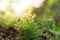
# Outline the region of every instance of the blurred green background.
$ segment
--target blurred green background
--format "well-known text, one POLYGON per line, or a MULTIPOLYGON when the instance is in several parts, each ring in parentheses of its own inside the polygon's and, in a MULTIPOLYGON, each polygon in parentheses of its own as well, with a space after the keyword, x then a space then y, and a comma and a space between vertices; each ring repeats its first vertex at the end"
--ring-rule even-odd
MULTIPOLYGON (((25 17, 24 19, 14 18, 12 18, 9 16, 4 17, 5 13, 5 11, 0 11, 0 26, 2 26, 8 28, 12 26, 13 25, 15 25, 17 30, 19 31, 19 36, 15 39, 20 40, 44 40, 42 39, 47 40, 60 40, 60 0, 46 0, 44 1, 42 6, 38 8, 35 8, 33 12, 31 12, 36 14, 36 17, 32 19, 28 18, 30 17, 25 17)), ((13 12, 13 10, 9 9, 8 9, 12 14, 13 12)))

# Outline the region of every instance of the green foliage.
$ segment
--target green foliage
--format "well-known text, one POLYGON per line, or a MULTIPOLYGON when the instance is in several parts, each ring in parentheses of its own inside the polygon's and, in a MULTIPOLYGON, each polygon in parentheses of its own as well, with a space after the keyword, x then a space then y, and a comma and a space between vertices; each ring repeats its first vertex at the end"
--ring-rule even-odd
POLYGON ((42 31, 39 29, 39 25, 38 24, 33 21, 35 20, 31 21, 33 20, 29 21, 30 20, 26 21, 28 20, 23 20, 20 24, 20 31, 19 29, 20 33, 20 36, 21 34, 23 38, 21 39, 24 40, 37 40, 38 37, 42 35, 42 31))
MULTIPOLYGON (((60 26, 57 26, 55 25, 55 22, 53 18, 54 18, 54 16, 60 16, 60 0, 47 0, 46 2, 44 2, 44 5, 41 7, 35 10, 34 13, 36 13, 38 15, 34 19, 31 19, 32 18, 26 17, 24 19, 17 19, 17 18, 6 17, 6 18, 1 17, 1 16, 4 16, 5 15, 5 12, 4 11, 0 11, 0 27, 1 25, 5 25, 6 28, 8 28, 15 24, 18 25, 17 27, 18 27, 18 30, 19 30, 19 37, 18 38, 19 40, 37 40, 38 37, 42 36, 44 33, 43 32, 46 32, 47 36, 49 32, 53 33, 51 35, 54 35, 52 36, 54 38, 54 40, 60 40, 60 26), (53 19, 53 20, 52 20, 53 19)), ((14 11, 12 9, 8 8, 8 9, 12 14, 14 11)), ((50 36, 50 35, 49 35, 50 36)), ((52 40, 53 40, 53 39, 52 40)))
POLYGON ((8 28, 15 24, 17 21, 17 19, 9 17, 7 17, 4 19, 4 23, 6 26, 6 28, 8 28))
POLYGON ((56 26, 55 23, 55 21, 53 19, 51 22, 51 19, 48 23, 48 27, 50 32, 53 33, 53 36, 52 36, 54 40, 60 40, 60 26, 56 26))

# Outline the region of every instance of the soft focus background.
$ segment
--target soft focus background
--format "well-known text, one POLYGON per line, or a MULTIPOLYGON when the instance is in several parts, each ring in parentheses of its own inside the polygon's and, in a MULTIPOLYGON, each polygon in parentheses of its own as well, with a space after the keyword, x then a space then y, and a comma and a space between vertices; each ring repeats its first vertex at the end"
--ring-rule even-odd
POLYGON ((1 35, 0 39, 3 40, 3 39, 6 40, 60 40, 60 0, 0 0, 0 37, 1 35))

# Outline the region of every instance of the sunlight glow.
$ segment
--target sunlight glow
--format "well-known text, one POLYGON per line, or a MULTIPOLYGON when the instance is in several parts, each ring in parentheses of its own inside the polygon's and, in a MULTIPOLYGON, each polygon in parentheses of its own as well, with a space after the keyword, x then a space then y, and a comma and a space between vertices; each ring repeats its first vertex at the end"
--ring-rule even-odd
POLYGON ((0 10, 5 10, 8 4, 9 4, 8 0, 1 0, 0 3, 0 10))
POLYGON ((34 10, 32 9, 40 7, 45 0, 14 0, 16 1, 12 0, 14 1, 10 0, 1 0, 0 3, 0 10, 4 10, 8 8, 7 7, 9 8, 9 6, 12 10, 13 8, 14 14, 11 13, 11 15, 9 11, 6 11, 7 16, 8 15, 10 15, 15 16, 13 15, 20 17, 22 14, 22 16, 26 16, 27 14, 31 15, 29 14, 34 10), (27 9, 29 10, 27 12, 23 12, 27 9))
POLYGON ((41 6, 44 0, 18 0, 18 2, 16 2, 11 5, 12 9, 14 9, 15 12, 19 13, 23 12, 26 8, 35 7, 37 8, 41 6))
POLYGON ((33 6, 37 8, 40 7, 45 0, 32 0, 32 2, 33 6))

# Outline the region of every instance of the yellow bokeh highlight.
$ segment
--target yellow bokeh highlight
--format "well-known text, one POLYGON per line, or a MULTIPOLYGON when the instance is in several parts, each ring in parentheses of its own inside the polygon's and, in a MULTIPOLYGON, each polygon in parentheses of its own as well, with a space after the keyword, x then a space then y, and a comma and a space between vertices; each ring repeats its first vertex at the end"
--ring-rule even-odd
POLYGON ((56 0, 48 0, 50 6, 51 5, 52 5, 56 3, 56 0))

